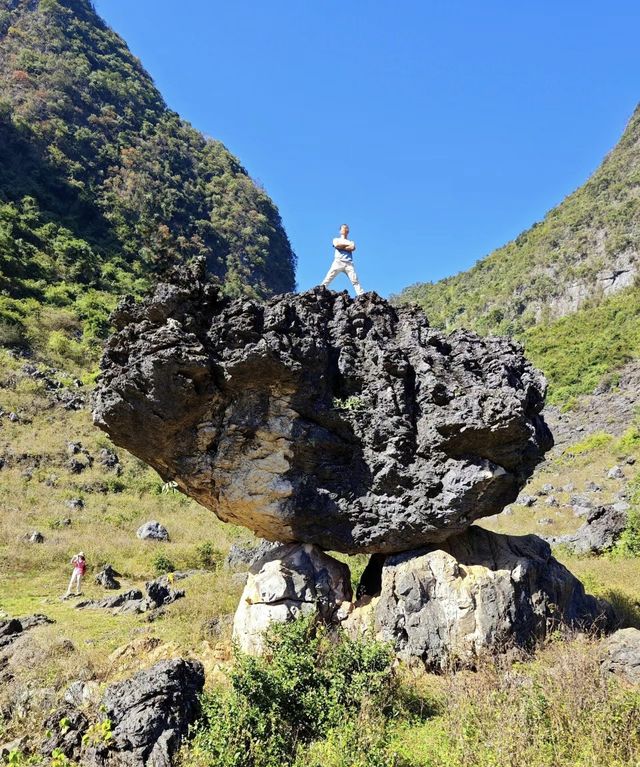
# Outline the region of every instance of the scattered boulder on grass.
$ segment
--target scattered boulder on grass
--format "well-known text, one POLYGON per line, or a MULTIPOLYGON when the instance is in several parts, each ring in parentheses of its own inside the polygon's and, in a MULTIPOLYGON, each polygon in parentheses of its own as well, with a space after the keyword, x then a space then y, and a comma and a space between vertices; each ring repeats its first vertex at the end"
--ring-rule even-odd
POLYGON ((602 506, 590 509, 585 523, 574 533, 565 535, 545 538, 551 545, 563 545, 575 554, 601 554, 614 546, 627 525, 628 515, 623 505, 615 504, 611 506, 602 506))
POLYGON ((516 504, 526 507, 530 507, 534 505, 537 501, 537 497, 532 495, 523 495, 516 500, 516 504))
POLYGON ((54 623, 54 621, 46 616, 41 614, 36 614, 20 618, 12 618, 4 620, 0 620, 0 650, 2 650, 10 645, 25 632, 37 626, 54 623))
POLYGON ((112 610, 114 614, 132 614, 145 613, 171 603, 185 596, 185 591, 181 589, 174 589, 172 585, 174 581, 183 579, 195 574, 200 571, 194 570, 177 572, 162 576, 145 584, 146 596, 138 589, 133 589, 99 600, 83 600, 75 604, 75 609, 105 609, 112 610))
POLYGON ((156 579, 146 583, 145 587, 149 601, 156 607, 160 607, 166 604, 169 604, 185 596, 185 591, 181 589, 176 589, 172 588, 172 584, 176 579, 176 573, 168 575, 163 575, 156 579))
POLYGON ((317 614, 325 621, 333 620, 336 612, 345 601, 350 602, 352 597, 349 569, 347 565, 327 555, 318 547, 312 544, 285 544, 267 553, 251 566, 247 582, 234 618, 233 635, 241 650, 253 654, 261 654, 263 647, 263 632, 273 622, 283 623, 291 621, 299 615, 317 614))
POLYGON ((579 581, 562 565, 552 557, 549 545, 535 535, 519 536, 500 535, 472 525, 465 533, 448 539, 445 543, 386 557, 381 567, 379 597, 365 599, 363 607, 357 607, 343 625, 350 634, 372 633, 379 639, 392 642, 402 660, 423 662, 427 668, 439 670, 457 666, 473 667, 481 654, 499 652, 515 646, 528 648, 555 628, 566 626, 579 629, 604 628, 613 620, 612 610, 607 604, 587 595, 579 581))
POLYGON ((136 534, 138 538, 144 540, 167 541, 169 540, 169 534, 166 528, 157 521, 152 520, 145 523, 138 529, 136 534))
POLYGON ((630 683, 640 685, 640 630, 633 628, 625 628, 617 631, 603 642, 601 668, 603 672, 622 676, 630 683))
POLYGON ((121 587, 117 578, 122 576, 110 564, 106 564, 95 576, 95 583, 109 590, 115 590, 121 587))
POLYGON ((624 479, 625 475, 622 469, 617 465, 608 470, 607 475, 607 479, 624 479))
POLYGON ((79 498, 73 498, 65 501, 65 506, 73 510, 80 510, 84 508, 85 504, 83 499, 79 498))
POLYGON ((107 688, 102 700, 103 717, 111 723, 111 739, 106 743, 84 747, 81 762, 89 767, 169 767, 191 725, 199 714, 199 697, 204 685, 204 671, 201 662, 176 659, 158 663, 149 669, 139 672, 132 677, 107 688))
POLYGON ((102 448, 99 453, 99 463, 107 470, 113 471, 119 476, 122 472, 122 467, 120 464, 119 458, 115 452, 106 448, 102 448))
POLYGON ((23 540, 27 541, 29 543, 36 544, 40 544, 44 543, 45 539, 44 535, 38 531, 31 531, 33 532, 27 533, 23 536, 23 540))
POLYGON ((138 589, 131 589, 131 590, 100 600, 85 600, 75 603, 74 607, 77 609, 95 608, 108 609, 112 609, 120 607, 128 602, 135 601, 139 602, 143 600, 143 593, 138 589))

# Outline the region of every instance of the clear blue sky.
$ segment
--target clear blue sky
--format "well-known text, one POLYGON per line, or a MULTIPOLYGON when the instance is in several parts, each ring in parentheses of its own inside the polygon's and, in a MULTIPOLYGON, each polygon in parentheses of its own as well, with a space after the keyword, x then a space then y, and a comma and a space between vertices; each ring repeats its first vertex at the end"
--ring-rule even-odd
MULTIPOLYGON (((298 286, 303 290, 321 281, 331 260, 330 241, 345 220, 357 245, 356 262, 363 286, 387 296, 417 281, 436 280, 464 269, 532 224, 585 180, 615 144, 640 97, 639 0, 520 0, 341 0, 185 0, 96 0, 97 11, 126 41, 150 73, 170 106, 204 133, 223 141, 275 200, 298 258, 298 286)), ((333 284, 340 289, 349 285, 342 275, 333 284)))

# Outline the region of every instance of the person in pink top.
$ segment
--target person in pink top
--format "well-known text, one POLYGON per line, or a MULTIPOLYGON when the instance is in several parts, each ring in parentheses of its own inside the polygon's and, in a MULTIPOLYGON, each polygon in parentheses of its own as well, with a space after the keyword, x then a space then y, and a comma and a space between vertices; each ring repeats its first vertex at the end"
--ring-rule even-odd
POLYGON ((75 595, 78 596, 82 594, 81 589, 82 579, 86 571, 86 560, 83 552, 80 552, 72 558, 71 563, 73 570, 67 591, 63 598, 64 600, 70 596, 75 584, 75 595))

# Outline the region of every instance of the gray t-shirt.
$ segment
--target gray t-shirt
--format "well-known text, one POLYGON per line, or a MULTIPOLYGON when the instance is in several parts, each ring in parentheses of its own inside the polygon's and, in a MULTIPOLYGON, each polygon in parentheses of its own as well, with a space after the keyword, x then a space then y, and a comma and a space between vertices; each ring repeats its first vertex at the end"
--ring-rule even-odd
POLYGON ((347 239, 342 237, 337 237, 333 239, 334 253, 334 259, 352 264, 353 259, 351 251, 340 249, 346 245, 354 245, 353 241, 347 239))

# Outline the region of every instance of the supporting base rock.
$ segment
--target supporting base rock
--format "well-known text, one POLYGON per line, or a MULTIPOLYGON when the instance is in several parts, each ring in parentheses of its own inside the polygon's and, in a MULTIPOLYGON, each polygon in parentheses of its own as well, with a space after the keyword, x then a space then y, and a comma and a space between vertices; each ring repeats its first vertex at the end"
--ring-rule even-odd
POLYGON ((314 544, 287 544, 267 552, 251 566, 247 582, 234 618, 233 637, 243 651, 252 654, 260 654, 263 648, 263 634, 271 623, 283 623, 293 620, 301 614, 308 615, 316 612, 324 621, 338 620, 342 605, 346 602, 350 610, 352 596, 349 569, 345 564, 327 555, 314 544))
POLYGON ((382 569, 380 597, 366 599, 367 604, 356 608, 344 625, 351 634, 373 634, 379 639, 392 642, 403 660, 419 660, 432 670, 454 666, 473 666, 481 653, 501 651, 514 646, 526 647, 561 625, 581 629, 597 626, 604 628, 613 618, 611 607, 585 593, 581 583, 562 565, 553 558, 548 544, 534 535, 518 537, 497 534, 472 526, 463 534, 450 538, 443 544, 387 557, 382 569))

